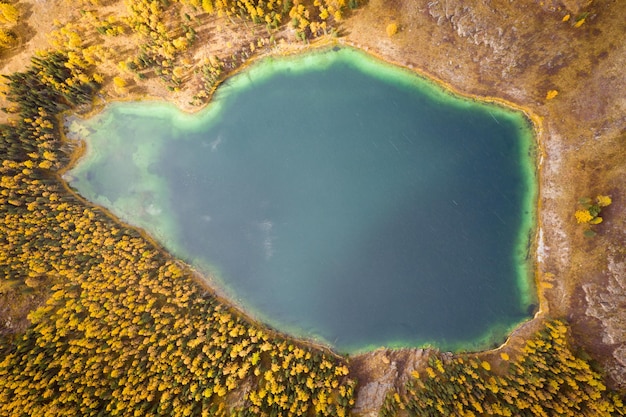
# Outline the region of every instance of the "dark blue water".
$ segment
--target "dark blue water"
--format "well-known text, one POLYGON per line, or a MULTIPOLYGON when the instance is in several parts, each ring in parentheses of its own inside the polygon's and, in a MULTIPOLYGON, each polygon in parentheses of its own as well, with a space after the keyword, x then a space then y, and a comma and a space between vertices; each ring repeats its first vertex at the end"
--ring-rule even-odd
MULTIPOLYGON (((216 276, 220 286, 252 314, 284 331, 327 341, 343 352, 378 346, 412 346, 432 343, 444 349, 472 348, 504 339, 508 329, 528 317, 529 300, 525 256, 532 211, 534 186, 529 125, 522 115, 450 97, 422 81, 349 50, 322 54, 318 67, 313 56, 299 65, 297 60, 272 62, 235 78, 219 91, 216 107, 190 121, 153 104, 129 103, 110 107, 100 119, 85 125, 94 130, 107 119, 107 137, 123 138, 114 151, 94 151, 99 161, 73 171, 75 187, 89 198, 106 197, 112 205, 130 206, 119 181, 112 154, 121 166, 133 166, 132 160, 142 160, 143 174, 124 183, 158 183, 128 211, 145 212, 134 222, 132 213, 120 213, 124 218, 150 230, 149 213, 156 213, 156 232, 180 256, 216 276), (142 146, 152 146, 151 157, 140 157, 142 146)), ((132 178, 135 167, 124 170, 124 178, 132 178)), ((94 137, 88 143, 96 150, 100 140, 94 137)))

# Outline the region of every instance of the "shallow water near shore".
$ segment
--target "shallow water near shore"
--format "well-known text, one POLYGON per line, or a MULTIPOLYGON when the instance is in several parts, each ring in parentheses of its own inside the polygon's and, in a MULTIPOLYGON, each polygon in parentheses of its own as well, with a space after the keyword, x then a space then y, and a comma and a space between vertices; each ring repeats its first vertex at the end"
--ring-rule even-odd
POLYGON ((353 353, 382 346, 403 347, 431 344, 445 350, 477 350, 502 342, 512 328, 529 317, 534 300, 528 250, 534 217, 536 186, 533 136, 529 122, 521 113, 453 96, 432 83, 352 49, 342 48, 287 58, 265 59, 222 84, 209 107, 192 116, 164 103, 142 102, 113 104, 89 120, 72 119, 67 123, 68 136, 87 141, 87 153, 67 175, 67 180, 82 196, 108 208, 126 222, 144 228, 171 252, 213 277, 214 284, 254 317, 288 333, 328 343, 340 352, 353 353))

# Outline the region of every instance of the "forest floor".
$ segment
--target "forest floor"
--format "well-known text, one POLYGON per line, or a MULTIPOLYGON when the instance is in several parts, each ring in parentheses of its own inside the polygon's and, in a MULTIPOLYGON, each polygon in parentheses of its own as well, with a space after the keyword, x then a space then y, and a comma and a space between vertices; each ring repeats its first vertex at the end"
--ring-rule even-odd
MULTIPOLYGON (((414 70, 464 95, 496 100, 524 110, 535 124, 540 191, 538 201, 538 224, 532 256, 536 267, 535 281, 541 306, 535 320, 521 327, 503 349, 513 349, 546 317, 566 318, 571 325, 575 341, 607 370, 612 386, 626 390, 626 194, 624 188, 626 181, 626 64, 625 23, 626 3, 612 0, 494 1, 369 0, 343 20, 339 37, 321 41, 342 43, 360 48, 388 61, 414 70), (601 212, 605 222, 594 227, 595 237, 583 235, 590 226, 577 224, 574 216, 580 198, 601 195, 610 195, 614 203, 601 212), (399 31, 390 37, 386 30, 390 23, 398 24, 399 31), (548 99, 548 91, 558 91, 558 96, 548 99)), ((172 91, 157 77, 136 81, 131 74, 120 72, 117 62, 141 43, 136 35, 103 38, 113 57, 98 68, 107 80, 98 106, 112 100, 147 98, 167 100, 187 111, 198 111, 206 102, 193 102, 202 85, 193 68, 212 56, 230 56, 258 39, 268 40, 252 56, 294 53, 312 47, 296 40, 294 32, 287 27, 271 34, 263 27, 199 15, 196 41, 183 58, 186 63, 185 81, 179 91, 172 91), (110 80, 120 75, 130 82, 125 90, 116 89, 110 80)), ((24 69, 36 51, 50 46, 50 33, 62 23, 82 19, 78 2, 65 0, 20 0, 19 45, 0 56, 0 73, 7 74, 24 69)), ((361 385, 384 389, 385 384, 396 384, 423 358, 422 350, 392 352, 380 350, 353 360, 361 385)), ((102 1, 98 12, 104 15, 125 15, 124 1, 102 1)), ((361 404, 360 412, 367 416, 376 406, 375 401, 361 404)))

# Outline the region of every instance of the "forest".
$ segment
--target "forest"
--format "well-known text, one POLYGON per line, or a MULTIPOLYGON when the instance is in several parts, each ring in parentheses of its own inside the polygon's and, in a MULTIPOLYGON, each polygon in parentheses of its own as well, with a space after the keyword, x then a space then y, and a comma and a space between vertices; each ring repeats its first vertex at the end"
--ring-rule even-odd
POLYGON ((620 416, 626 413, 623 400, 615 393, 606 390, 601 374, 592 368, 584 359, 573 354, 568 339, 568 328, 562 321, 554 320, 546 323, 544 328, 527 341, 521 351, 512 353, 501 352, 497 367, 475 355, 458 355, 454 357, 439 355, 431 355, 429 365, 423 372, 414 371, 405 386, 388 395, 380 415, 384 417, 397 415, 422 416, 461 416, 465 417, 482 416, 620 416))
MULTIPOLYGON (((278 333, 246 317, 197 281, 192 270, 169 255, 138 230, 119 222, 109 213, 77 196, 59 176, 75 156, 76 146, 62 136, 64 114, 87 111, 105 84, 111 83, 122 93, 128 86, 123 74, 130 72, 137 77, 158 77, 174 90, 183 81, 184 67, 180 54, 195 42, 194 18, 184 11, 249 21, 270 31, 290 24, 302 40, 336 34, 344 13, 359 5, 355 0, 280 1, 226 0, 126 1, 128 16, 101 20, 94 11, 81 14, 92 30, 72 24, 61 25, 52 38, 52 48, 40 51, 26 70, 6 75, 3 89, 10 121, 0 127, 0 302, 15 320, 24 319, 17 332, 0 327, 0 416, 60 415, 89 416, 119 415, 226 416, 347 416, 355 403, 358 381, 354 378, 350 359, 278 333), (115 64, 126 72, 107 78, 99 68, 118 59, 93 39, 124 36, 129 30, 145 39, 138 53, 115 64)), ((407 384, 389 392, 380 416, 485 416, 617 416, 626 414, 622 399, 604 386, 601 372, 569 342, 567 323, 554 320, 527 342, 522 351, 502 352, 498 360, 483 360, 479 354, 433 355, 428 368, 414 372, 407 384)), ((243 63, 264 40, 260 39, 243 54, 216 58, 199 70, 208 92, 231 71, 243 63)), ((3 1, 0 11, 7 26, 19 19, 3 1)))
POLYGON ((145 240, 137 231, 120 225, 107 214, 75 197, 54 173, 69 157, 59 134, 58 113, 88 102, 98 88, 98 83, 67 67, 70 57, 58 52, 34 59, 30 70, 9 76, 7 96, 16 103, 19 120, 11 126, 3 126, 1 181, 2 231, 1 269, 5 286, 18 295, 51 287, 47 303, 29 314, 30 327, 23 334, 3 339, 0 367, 0 410, 6 415, 37 415, 47 413, 70 415, 126 414, 130 410, 144 413, 194 415, 228 413, 234 415, 307 415, 311 410, 320 415, 345 415, 353 399, 354 383, 349 377, 345 360, 284 338, 249 322, 193 281, 191 272, 145 240))

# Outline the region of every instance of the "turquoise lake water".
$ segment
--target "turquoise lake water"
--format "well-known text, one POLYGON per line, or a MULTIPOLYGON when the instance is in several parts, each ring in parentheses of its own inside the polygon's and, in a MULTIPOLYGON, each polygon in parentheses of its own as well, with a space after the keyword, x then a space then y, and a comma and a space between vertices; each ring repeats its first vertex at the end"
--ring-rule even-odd
POLYGON ((534 299, 528 249, 534 218, 535 195, 534 142, 531 126, 523 114, 459 98, 406 71, 384 64, 358 51, 343 48, 289 58, 267 59, 223 83, 208 108, 192 116, 164 103, 140 102, 111 104, 100 114, 88 120, 72 119, 67 124, 68 136, 87 141, 87 154, 66 176, 71 186, 88 199, 106 207, 126 222, 144 228, 171 252, 210 275, 216 285, 247 312, 282 331, 328 343, 341 352, 356 352, 383 346, 395 347, 431 344, 446 350, 481 349, 503 341, 510 330, 532 314, 534 299))

